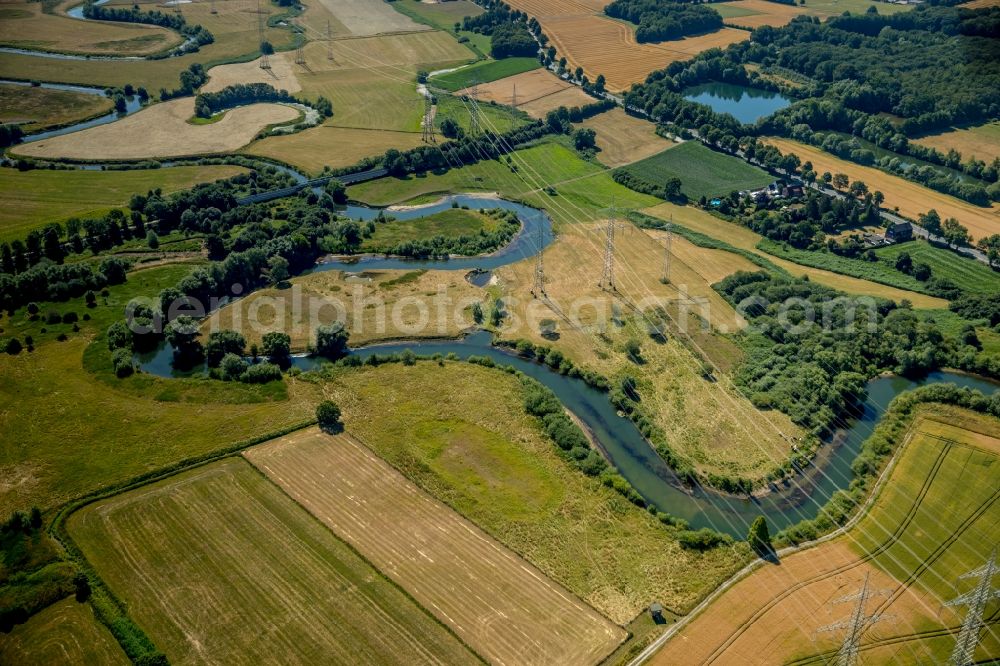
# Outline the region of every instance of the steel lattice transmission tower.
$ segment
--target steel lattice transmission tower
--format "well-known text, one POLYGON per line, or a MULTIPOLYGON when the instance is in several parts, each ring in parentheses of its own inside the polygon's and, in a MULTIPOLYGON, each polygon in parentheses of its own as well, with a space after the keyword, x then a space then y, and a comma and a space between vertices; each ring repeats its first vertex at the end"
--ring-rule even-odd
POLYGON ((516 83, 514 83, 513 86, 511 107, 510 116, 510 129, 514 129, 516 123, 517 115, 516 117, 517 109, 517 96, 516 83))
POLYGON ((661 278, 661 283, 666 284, 670 284, 672 251, 672 238, 673 234, 672 227, 672 215, 669 223, 667 223, 665 228, 666 234, 665 239, 663 276, 661 278))
POLYGON ((433 122, 434 124, 433 113, 433 97, 429 90, 425 90, 424 99, 424 112, 422 124, 422 141, 426 143, 435 143, 434 131, 433 122))
POLYGON ((305 32, 301 25, 293 18, 292 24, 297 36, 296 38, 297 44, 294 60, 295 64, 305 65, 306 61, 304 55, 305 32))
POLYGON ((327 53, 327 59, 330 61, 334 61, 333 44, 332 32, 331 25, 329 20, 327 20, 326 29, 327 53))
POLYGON ((973 590, 944 604, 950 607, 963 605, 969 607, 949 663, 955 666, 967 666, 973 663, 974 653, 979 641, 979 635, 983 627, 983 615, 988 602, 1000 597, 1000 590, 993 590, 992 578, 1000 573, 1000 568, 997 564, 997 551, 995 548, 986 564, 975 570, 962 575, 959 579, 978 578, 979 582, 973 590))
POLYGON ((267 70, 271 69, 271 67, 268 54, 264 50, 265 37, 264 20, 260 5, 260 0, 257 0, 258 28, 259 43, 261 48, 262 55, 260 61, 260 68, 267 70))
POLYGON ((478 79, 474 79, 470 88, 469 97, 471 101, 470 114, 470 135, 474 137, 480 135, 480 124, 478 98, 478 79))
POLYGON ((838 653, 836 662, 838 666, 852 666, 857 663, 861 637, 868 628, 889 617, 878 610, 869 615, 866 612, 867 601, 877 596, 888 596, 889 590, 873 591, 869 589, 869 574, 866 572, 861 589, 856 593, 833 600, 833 604, 855 601, 855 606, 850 618, 821 628, 816 631, 822 632, 847 630, 844 640, 838 653))
POLYGON ((610 291, 616 291, 614 276, 614 259, 615 229, 617 222, 617 210, 613 198, 612 203, 609 209, 608 221, 606 226, 602 276, 597 287, 610 291))
POLYGON ((537 233, 537 250, 534 271, 534 283, 531 291, 532 297, 539 298, 547 297, 544 285, 545 280, 544 275, 543 250, 544 243, 543 230, 543 225, 539 225, 537 233))

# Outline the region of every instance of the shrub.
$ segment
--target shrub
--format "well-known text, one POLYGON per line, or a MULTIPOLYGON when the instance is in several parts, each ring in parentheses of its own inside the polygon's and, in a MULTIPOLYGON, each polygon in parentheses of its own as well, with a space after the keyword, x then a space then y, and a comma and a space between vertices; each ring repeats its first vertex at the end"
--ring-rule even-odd
POLYGON ((261 384, 281 379, 282 375, 281 368, 273 363, 264 362, 250 366, 240 377, 240 381, 253 384, 257 383, 261 384))
POLYGON ((134 367, 131 349, 122 348, 114 351, 112 355, 112 366, 117 377, 124 378, 134 373, 134 367))
POLYGON ((226 353, 220 361, 219 366, 222 378, 227 381, 240 380, 243 374, 247 372, 249 365, 245 360, 235 353, 226 353))

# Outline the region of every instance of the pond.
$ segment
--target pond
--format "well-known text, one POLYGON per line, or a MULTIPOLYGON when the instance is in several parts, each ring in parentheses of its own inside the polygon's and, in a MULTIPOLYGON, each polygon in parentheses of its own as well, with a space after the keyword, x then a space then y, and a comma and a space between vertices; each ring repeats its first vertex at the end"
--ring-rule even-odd
MULTIPOLYGON (((817 459, 817 463, 765 497, 752 500, 726 496, 699 488, 687 488, 656 453, 631 421, 617 414, 606 394, 591 387, 581 380, 560 375, 547 366, 518 356, 504 349, 492 346, 489 332, 477 332, 460 340, 415 342, 371 346, 354 350, 350 353, 363 359, 374 354, 387 354, 410 350, 419 355, 454 354, 463 360, 473 356, 487 356, 500 365, 510 365, 546 386, 585 424, 608 459, 645 499, 663 511, 687 520, 693 528, 710 527, 738 538, 744 538, 751 522, 758 515, 765 515, 773 532, 805 519, 815 517, 817 511, 837 490, 848 487, 852 477, 851 464, 893 398, 903 391, 931 382, 951 382, 989 392, 996 390, 998 385, 974 376, 936 371, 918 382, 896 377, 879 378, 869 382, 867 398, 852 424, 836 433, 817 459)), ((171 350, 165 344, 160 350, 139 360, 144 371, 163 376, 179 376, 170 367, 171 350)), ((317 368, 325 360, 304 356, 293 357, 293 366, 306 371, 317 368)))
POLYGON ((727 83, 712 82, 692 87, 683 91, 684 99, 707 105, 719 113, 728 113, 744 124, 753 124, 790 105, 793 100, 775 92, 727 83))

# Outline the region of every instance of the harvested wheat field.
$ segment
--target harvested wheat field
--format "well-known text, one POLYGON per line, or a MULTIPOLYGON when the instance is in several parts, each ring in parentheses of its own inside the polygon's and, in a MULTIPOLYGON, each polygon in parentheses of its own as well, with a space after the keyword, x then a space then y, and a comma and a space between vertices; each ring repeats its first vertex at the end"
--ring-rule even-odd
POLYGON ((994 122, 970 127, 956 128, 937 134, 924 136, 910 141, 926 146, 934 148, 944 153, 953 148, 960 153, 965 161, 972 157, 990 164, 995 159, 1000 158, 1000 122, 994 122))
POLYGON ((1000 6, 1000 0, 971 0, 973 1, 963 4, 962 7, 968 9, 979 9, 997 6, 1000 6))
POLYGON ((394 10, 390 2, 358 0, 320 0, 320 4, 331 14, 354 36, 369 36, 387 33, 426 31, 433 30, 430 26, 417 23, 407 16, 394 10))
POLYGON ((724 272, 749 269, 752 264, 722 252, 693 247, 676 241, 671 261, 671 284, 661 284, 665 256, 662 238, 626 223, 615 235, 617 296, 611 297, 597 286, 601 273, 605 223, 580 223, 564 227, 554 243, 545 249, 546 293, 555 310, 530 295, 533 284, 533 261, 523 261, 494 271, 516 324, 502 330, 503 338, 524 339, 556 348, 575 362, 614 380, 627 373, 635 378, 649 402, 651 416, 675 451, 702 472, 760 478, 791 454, 791 438, 802 434, 784 413, 757 410, 735 385, 728 372, 742 356, 740 350, 727 339, 714 333, 739 331, 746 323, 710 285, 724 272), (543 339, 538 326, 543 317, 557 320, 559 337, 554 341, 543 339), (649 321, 663 322, 667 340, 655 343, 649 336, 649 321), (719 368, 712 381, 706 381, 696 351, 719 368), (630 362, 624 346, 630 340, 640 344, 643 363, 630 362), (561 315, 576 321, 571 326, 561 315), (712 269, 698 263, 715 263, 712 269), (694 258, 696 263, 688 262, 683 256, 694 258))
POLYGON ((387 339, 427 337, 455 337, 474 325, 468 308, 483 298, 481 290, 467 282, 460 271, 415 271, 365 271, 352 276, 339 271, 321 271, 293 279, 290 289, 262 289, 218 310, 205 320, 202 329, 206 336, 211 330, 234 329, 243 333, 249 344, 260 343, 263 335, 271 331, 282 331, 290 336, 293 350, 302 351, 312 342, 318 325, 342 321, 350 332, 350 345, 355 346, 387 339), (448 315, 440 320, 432 319, 429 325, 421 325, 420 305, 432 313, 437 313, 436 299, 440 293, 449 300, 448 315))
POLYGON ((626 165, 653 155, 676 145, 671 141, 656 134, 654 124, 628 115, 622 108, 615 108, 591 118, 582 123, 582 127, 590 128, 596 131, 596 142, 600 151, 596 157, 603 164, 612 168, 626 165))
POLYGON ((109 588, 127 605, 130 616, 174 664, 255 664, 272 662, 277 654, 285 664, 346 663, 383 664, 414 663, 443 664, 476 664, 476 658, 451 634, 243 459, 228 458, 84 507, 69 517, 66 528, 109 588))
POLYGON ((420 133, 394 130, 345 128, 327 125, 316 127, 292 134, 274 136, 255 142, 244 151, 248 154, 270 157, 289 164, 310 173, 318 173, 326 166, 336 168, 354 165, 364 158, 383 154, 389 149, 407 150, 422 145, 420 133))
MULTIPOLYGON (((957 581, 957 575, 981 566, 990 555, 995 527, 1000 519, 1000 490, 990 481, 1000 448, 1000 440, 982 433, 1000 431, 998 420, 951 408, 924 407, 913 425, 887 481, 868 513, 846 534, 826 543, 783 557, 780 566, 766 563, 725 591, 690 622, 679 629, 649 663, 663 666, 676 663, 741 664, 786 663, 797 660, 828 664, 834 657, 844 634, 816 631, 822 626, 850 617, 853 603, 836 604, 833 600, 857 592, 867 578, 870 591, 879 592, 865 607, 867 613, 878 611, 891 615, 891 620, 875 624, 861 636, 862 663, 946 663, 965 610, 945 607, 943 603, 973 588, 974 581, 957 581), (950 420, 955 415, 974 432, 936 419, 950 420), (951 640, 921 640, 921 635, 944 635, 951 640), (875 649, 880 658, 870 660, 875 649)), ((1000 632, 990 628, 983 633, 978 655, 984 658, 1000 650, 1000 632)))
MULTIPOLYGON (((539 68, 479 85, 477 91, 479 99, 483 101, 491 101, 508 106, 513 103, 513 95, 516 89, 517 100, 518 106, 567 89, 576 87, 561 79, 547 69, 539 68)), ((465 96, 471 94, 471 89, 467 88, 453 93, 458 96, 465 96)))
POLYGON ((581 16, 539 20, 552 43, 568 60, 570 69, 580 66, 592 81, 600 74, 605 75, 608 89, 618 91, 625 90, 634 83, 643 81, 650 72, 662 69, 674 61, 686 60, 709 48, 723 48, 733 43, 747 39, 750 32, 728 28, 711 33, 655 44, 636 42, 633 30, 628 25, 600 16, 581 16))
POLYGON ((261 69, 259 58, 248 62, 222 65, 211 68, 208 72, 209 80, 205 85, 200 88, 200 93, 217 92, 229 86, 238 84, 261 83, 266 83, 278 90, 285 90, 291 93, 299 92, 302 88, 294 70, 299 69, 293 64, 291 56, 287 53, 277 53, 269 56, 270 69, 261 69))
POLYGON ((944 219, 953 217, 966 227, 974 240, 1000 232, 1000 204, 995 203, 989 207, 981 207, 935 191, 918 184, 871 167, 862 166, 836 157, 819 149, 793 140, 771 137, 766 137, 763 141, 775 146, 784 153, 794 153, 804 161, 811 161, 817 174, 825 171, 847 174, 851 180, 862 180, 873 190, 881 191, 885 196, 885 208, 898 207, 901 214, 913 219, 933 208, 944 219))
POLYGON ((0 45, 12 47, 67 53, 105 55, 109 54, 139 56, 159 52, 180 44, 183 40, 178 33, 162 27, 132 23, 96 21, 84 21, 68 17, 62 11, 80 3, 72 0, 62 4, 50 13, 43 10, 43 3, 20 0, 6 0, 0 3, 0 45))
POLYGON ((126 656, 107 628, 96 619, 90 604, 77 602, 71 597, 52 605, 33 616, 25 623, 17 626, 8 634, 0 638, 0 663, 22 666, 52 666, 56 664, 98 664, 102 666, 127 666, 132 663, 126 656))
POLYGON ((779 3, 768 0, 740 0, 733 2, 724 2, 713 6, 723 17, 726 24, 734 25, 752 29, 767 25, 775 27, 784 26, 797 16, 806 13, 805 9, 801 7, 779 3))
POLYGON ((572 86, 566 89, 536 99, 527 103, 519 103, 517 108, 534 118, 542 120, 548 112, 563 106, 568 107, 581 106, 591 103, 595 100, 577 86, 572 86))
POLYGON ((811 280, 850 294, 867 295, 891 299, 897 302, 907 299, 916 307, 931 309, 947 309, 947 300, 825 270, 802 265, 771 255, 756 248, 762 237, 746 227, 725 221, 691 206, 680 206, 670 203, 663 203, 642 212, 664 220, 672 220, 689 229, 724 241, 737 248, 749 251, 766 258, 796 277, 807 276, 811 280))
POLYGON ((188 122, 194 115, 194 97, 187 97, 160 103, 112 123, 23 145, 17 148, 17 154, 35 157, 92 160, 135 160, 232 152, 252 141, 259 131, 270 125, 294 121, 301 115, 297 109, 280 104, 264 103, 235 108, 227 111, 221 120, 207 125, 196 125, 188 122))
POLYGON ((311 428, 253 448, 243 455, 305 508, 393 580, 487 660, 497 664, 596 664, 625 639, 625 632, 448 507, 430 497, 356 440, 346 435, 332 436, 311 428))

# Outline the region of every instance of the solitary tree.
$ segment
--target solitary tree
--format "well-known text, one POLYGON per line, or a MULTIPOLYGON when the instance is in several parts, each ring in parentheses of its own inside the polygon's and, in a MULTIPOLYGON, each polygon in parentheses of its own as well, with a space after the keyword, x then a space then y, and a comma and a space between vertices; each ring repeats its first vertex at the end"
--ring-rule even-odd
POLYGON ((272 362, 280 364, 287 362, 290 356, 290 336, 284 333, 278 332, 269 332, 262 337, 262 348, 263 354, 269 358, 272 362))
POLYGON ((334 360, 341 358, 347 355, 348 351, 348 343, 349 333, 343 326, 338 323, 327 325, 322 325, 316 328, 316 353, 327 358, 334 360))
POLYGON ((316 409, 316 417, 319 425, 323 430, 334 433, 339 432, 343 429, 343 425, 341 421, 341 411, 338 405, 328 399, 320 402, 316 409))
POLYGON ((758 516, 753 522, 750 527, 747 540, 752 549, 760 555, 764 555, 772 551, 769 534, 766 522, 764 516, 758 516))

